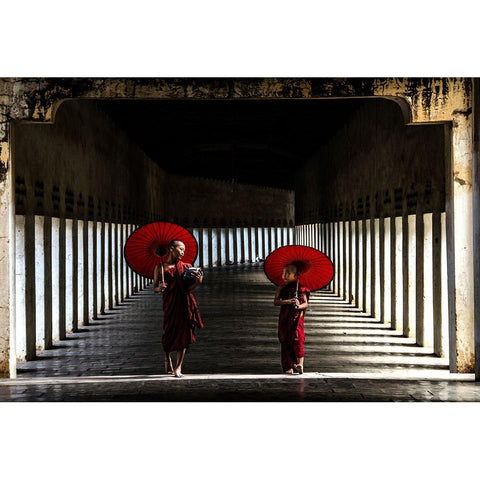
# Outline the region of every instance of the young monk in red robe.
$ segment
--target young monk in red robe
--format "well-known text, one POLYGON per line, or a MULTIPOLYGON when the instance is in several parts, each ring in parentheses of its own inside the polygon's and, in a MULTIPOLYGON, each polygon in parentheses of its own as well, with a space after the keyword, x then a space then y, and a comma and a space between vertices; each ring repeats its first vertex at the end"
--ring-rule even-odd
POLYGON ((203 282, 203 275, 199 273, 193 274, 194 283, 186 287, 181 277, 186 269, 191 268, 191 264, 183 263, 181 260, 185 252, 185 244, 178 240, 173 240, 168 247, 168 257, 166 262, 155 267, 154 276, 154 292, 163 292, 163 303, 164 317, 162 343, 165 354, 165 366, 167 374, 172 374, 176 377, 182 377, 182 367, 187 349, 190 344, 195 342, 194 327, 203 328, 203 324, 197 303, 191 291, 203 282), (172 351, 177 351, 175 368, 173 366, 171 355, 172 351))
POLYGON ((297 267, 294 265, 286 265, 283 270, 282 277, 287 285, 278 287, 274 300, 274 305, 281 306, 278 325, 278 337, 281 344, 281 360, 282 368, 285 374, 303 374, 304 352, 304 342, 305 338, 304 327, 304 317, 308 304, 309 292, 297 282, 297 267))

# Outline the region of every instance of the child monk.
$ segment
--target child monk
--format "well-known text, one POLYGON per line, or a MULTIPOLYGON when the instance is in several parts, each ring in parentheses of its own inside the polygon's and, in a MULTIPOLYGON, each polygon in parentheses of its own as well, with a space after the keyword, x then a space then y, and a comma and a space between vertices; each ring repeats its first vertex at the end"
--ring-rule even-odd
POLYGON ((279 316, 278 329, 278 337, 281 344, 281 360, 282 368, 285 374, 303 374, 304 352, 304 342, 305 338, 304 327, 304 317, 308 304, 309 291, 298 283, 298 271, 296 265, 290 264, 284 267, 282 275, 285 285, 278 287, 274 300, 274 305, 281 307, 279 316))

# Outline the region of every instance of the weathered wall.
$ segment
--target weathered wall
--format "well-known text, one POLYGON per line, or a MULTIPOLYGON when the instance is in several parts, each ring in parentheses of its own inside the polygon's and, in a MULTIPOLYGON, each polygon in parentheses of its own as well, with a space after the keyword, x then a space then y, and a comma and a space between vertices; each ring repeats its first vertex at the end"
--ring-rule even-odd
POLYGON ((141 223, 160 219, 180 223, 186 226, 216 227, 221 226, 293 226, 294 195, 292 191, 180 176, 169 176, 153 162, 104 114, 89 101, 69 101, 63 103, 52 124, 17 122, 13 129, 16 188, 16 213, 71 217, 141 223))
POLYGON ((166 189, 165 212, 168 220, 185 225, 206 227, 265 226, 293 226, 294 218, 294 192, 280 189, 254 186, 215 180, 169 175, 166 189))
POLYGON ((296 224, 341 220, 345 218, 359 218, 382 215, 386 216, 416 212, 417 204, 421 204, 424 212, 445 211, 445 167, 444 130, 442 125, 405 125, 402 113, 397 104, 389 100, 373 99, 366 101, 333 137, 313 157, 308 160, 298 175, 296 201, 296 224))
POLYGON ((159 168, 134 144, 121 132, 109 118, 89 102, 64 102, 57 114, 55 124, 15 123, 13 130, 13 153, 15 164, 17 214, 34 213, 40 215, 59 216, 62 211, 66 217, 90 218, 135 221, 163 215, 165 173, 159 168))

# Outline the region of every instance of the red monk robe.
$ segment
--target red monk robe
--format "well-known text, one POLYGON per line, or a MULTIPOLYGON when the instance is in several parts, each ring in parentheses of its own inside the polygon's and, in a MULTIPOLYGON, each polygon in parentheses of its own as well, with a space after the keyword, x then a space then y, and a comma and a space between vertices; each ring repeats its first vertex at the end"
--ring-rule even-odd
POLYGON ((169 353, 176 350, 181 350, 188 347, 190 344, 195 342, 195 338, 194 331, 195 327, 203 328, 203 324, 196 300, 184 285, 182 278, 184 270, 192 266, 189 264, 178 261, 175 265, 165 270, 164 276, 167 287, 163 294, 163 305, 164 315, 162 344, 165 352, 169 353))
MULTIPOLYGON (((304 318, 305 310, 295 309, 293 305, 282 305, 280 311, 278 325, 278 337, 281 344, 281 360, 282 368, 284 372, 294 368, 297 363, 299 358, 304 357, 304 343, 305 339, 304 324, 304 318)), ((296 282, 290 282, 283 287, 280 292, 280 299, 283 300, 291 299, 295 297, 297 287, 296 282)), ((308 301, 309 291, 299 284, 298 289, 298 299, 300 304, 308 301)))

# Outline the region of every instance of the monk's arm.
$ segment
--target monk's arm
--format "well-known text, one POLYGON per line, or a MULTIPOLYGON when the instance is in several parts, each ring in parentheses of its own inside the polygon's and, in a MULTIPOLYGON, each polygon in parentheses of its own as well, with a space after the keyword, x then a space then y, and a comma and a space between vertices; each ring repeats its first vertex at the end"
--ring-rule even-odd
POLYGON ((293 304, 295 301, 295 299, 288 299, 284 300, 280 298, 281 287, 279 287, 276 292, 274 300, 274 305, 276 306, 280 306, 289 304, 293 304))

